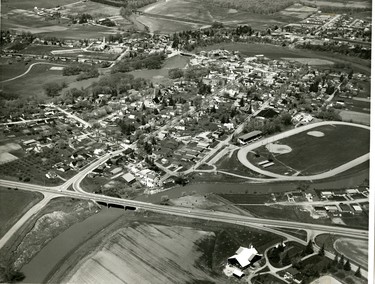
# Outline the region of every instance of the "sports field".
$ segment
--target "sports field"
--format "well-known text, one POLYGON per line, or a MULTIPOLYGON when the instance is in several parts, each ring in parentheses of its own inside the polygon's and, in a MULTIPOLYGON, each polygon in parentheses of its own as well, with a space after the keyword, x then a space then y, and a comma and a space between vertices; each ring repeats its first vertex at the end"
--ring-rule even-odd
POLYGON ((256 166, 259 162, 268 159, 272 159, 275 164, 267 169, 267 171, 284 174, 288 171, 288 175, 295 174, 301 176, 312 175, 322 173, 338 167, 368 153, 370 145, 369 141, 370 137, 370 133, 367 129, 343 125, 327 125, 314 128, 277 141, 278 145, 286 145, 291 148, 291 152, 281 153, 272 153, 264 146, 257 149, 261 157, 256 157, 251 153, 248 154, 248 160, 256 166), (317 133, 321 135, 311 135, 317 133))

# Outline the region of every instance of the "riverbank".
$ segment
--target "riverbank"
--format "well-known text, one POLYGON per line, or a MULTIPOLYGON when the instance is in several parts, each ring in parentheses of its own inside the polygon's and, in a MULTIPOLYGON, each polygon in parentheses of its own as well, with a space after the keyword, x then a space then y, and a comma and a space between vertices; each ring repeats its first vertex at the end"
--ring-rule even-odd
POLYGON ((23 266, 21 270, 25 275, 24 283, 42 283, 47 281, 63 264, 65 259, 71 255, 76 253, 77 248, 78 248, 95 235, 119 218, 124 212, 124 210, 117 210, 104 208, 95 214, 90 216, 82 221, 78 222, 71 226, 47 243, 27 264, 23 266))

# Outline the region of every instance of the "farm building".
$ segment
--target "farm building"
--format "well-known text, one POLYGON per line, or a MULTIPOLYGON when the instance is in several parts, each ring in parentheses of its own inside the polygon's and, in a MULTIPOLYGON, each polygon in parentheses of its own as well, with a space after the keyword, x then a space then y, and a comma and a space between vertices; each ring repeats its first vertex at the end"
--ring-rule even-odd
POLYGON ((228 258, 228 263, 235 266, 240 267, 238 268, 244 269, 251 265, 260 259, 261 257, 258 253, 258 252, 252 245, 250 248, 240 247, 236 252, 236 254, 228 258))
POLYGON ((255 130, 257 131, 253 131, 249 133, 243 135, 238 138, 239 142, 243 144, 244 144, 252 140, 253 139, 260 137, 263 134, 261 133, 263 132, 255 130))

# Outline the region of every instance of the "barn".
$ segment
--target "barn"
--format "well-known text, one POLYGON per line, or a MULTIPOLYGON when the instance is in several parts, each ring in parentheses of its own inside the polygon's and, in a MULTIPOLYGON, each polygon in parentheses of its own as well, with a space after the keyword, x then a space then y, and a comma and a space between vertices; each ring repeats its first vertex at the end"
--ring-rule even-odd
POLYGON ((251 265, 260 259, 261 257, 258 253, 258 252, 252 245, 250 248, 240 247, 236 252, 236 254, 228 258, 228 263, 241 269, 244 269, 251 265))

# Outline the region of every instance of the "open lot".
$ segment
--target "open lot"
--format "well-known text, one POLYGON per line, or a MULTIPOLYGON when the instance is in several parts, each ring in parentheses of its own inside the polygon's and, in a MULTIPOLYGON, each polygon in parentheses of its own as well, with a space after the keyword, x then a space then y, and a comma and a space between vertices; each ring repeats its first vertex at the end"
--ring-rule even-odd
POLYGON ((33 192, 17 190, 11 190, 1 187, 0 188, 0 237, 2 237, 18 220, 22 215, 26 212, 35 204, 39 202, 43 198, 42 194, 33 192))
MULTIPOLYGON (((288 145, 293 151, 283 154, 272 153, 272 159, 278 163, 278 167, 270 166, 267 170, 272 172, 277 170, 279 173, 283 174, 287 171, 293 170, 297 172, 301 175, 312 175, 324 172, 340 166, 368 153, 370 145, 369 140, 370 132, 366 129, 344 125, 327 125, 313 128, 313 130, 325 134, 321 137, 316 137, 309 135, 309 131, 305 131, 297 134, 277 141, 280 145, 288 145)), ((269 158, 269 151, 268 154, 257 159, 263 160, 269 158)), ((264 153, 265 147, 261 147, 261 153, 264 153)), ((255 159, 252 163, 256 164, 255 159)), ((250 155, 251 158, 256 155, 250 155)))

